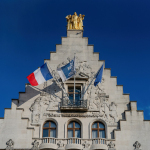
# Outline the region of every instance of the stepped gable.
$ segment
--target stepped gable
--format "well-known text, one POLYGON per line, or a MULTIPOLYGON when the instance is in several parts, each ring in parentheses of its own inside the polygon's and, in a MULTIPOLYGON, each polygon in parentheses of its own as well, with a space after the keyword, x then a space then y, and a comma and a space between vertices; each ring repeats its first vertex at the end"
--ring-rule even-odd
MULTIPOLYGON (((11 109, 5 109, 5 113, 4 118, 0 118, 0 149, 69 149, 87 149, 123 150, 130 150, 135 148, 135 150, 144 149, 148 149, 150 145, 148 141, 150 133, 150 121, 144 121, 143 111, 138 111, 136 102, 130 102, 129 94, 123 93, 123 85, 117 85, 117 77, 111 77, 111 69, 104 67, 102 82, 95 87, 94 80, 90 86, 89 85, 94 76, 101 66, 106 61, 102 60, 99 60, 99 53, 95 53, 93 49, 94 46, 88 44, 88 38, 83 36, 83 25, 80 30, 73 24, 68 23, 69 27, 67 25, 67 37, 62 37, 61 44, 56 44, 56 52, 50 52, 50 58, 43 61, 48 63, 52 70, 52 73, 55 79, 59 80, 60 84, 57 84, 56 80, 50 80, 33 88, 30 84, 25 84, 25 92, 19 92, 19 99, 12 99, 11 109), (75 54, 76 58, 76 86, 77 92, 77 96, 81 97, 85 91, 86 88, 89 87, 82 100, 76 97, 76 101, 71 99, 74 83, 74 79, 73 77, 63 83, 58 74, 56 69, 68 64, 73 58, 75 54), (53 124, 54 135, 52 137, 50 131, 52 128, 45 127, 46 123, 53 124), (73 139, 69 137, 69 130, 73 132, 74 137, 73 139), (64 90, 69 94, 69 100, 66 100, 64 90), (70 123, 75 124, 73 125, 79 127, 75 130, 74 127, 69 127, 70 123), (98 138, 94 139, 95 133, 94 131, 98 132, 98 138), (93 125, 97 125, 96 124, 102 127, 94 129, 93 125), (78 131, 78 139, 76 136, 76 131, 78 131), (47 137, 45 137, 47 131, 49 132, 47 137)), ((80 15, 80 19, 84 19, 84 15, 80 15)), ((70 16, 66 17, 69 19, 70 16)))

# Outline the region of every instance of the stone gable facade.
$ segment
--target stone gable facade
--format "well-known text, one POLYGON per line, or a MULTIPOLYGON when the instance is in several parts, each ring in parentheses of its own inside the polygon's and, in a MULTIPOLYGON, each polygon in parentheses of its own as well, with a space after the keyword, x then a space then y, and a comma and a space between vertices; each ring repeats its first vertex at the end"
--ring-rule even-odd
POLYGON ((55 82, 55 80, 50 80, 33 88, 30 84, 26 84, 24 93, 19 93, 19 99, 12 99, 11 109, 5 109, 4 118, 0 118, 0 149, 41 149, 45 150, 50 149, 58 149, 62 150, 69 149, 79 149, 88 150, 92 149, 107 150, 148 150, 150 146, 150 121, 144 121, 143 111, 137 111, 137 103, 129 100, 129 94, 123 94, 123 86, 117 85, 117 78, 111 76, 111 70, 104 67, 102 82, 95 87, 93 81, 82 100, 74 103, 67 101, 62 87, 65 89, 67 94, 73 86, 74 80, 71 78, 63 83, 60 78, 56 70, 71 61, 76 54, 76 88, 80 90, 80 96, 82 96, 85 90, 102 64, 106 62, 99 60, 99 53, 94 53, 93 49, 93 45, 88 45, 88 38, 83 37, 83 30, 67 30, 67 37, 62 37, 62 44, 56 46, 56 52, 50 52, 50 60, 43 60, 50 65, 53 75, 60 81, 60 85, 55 82))

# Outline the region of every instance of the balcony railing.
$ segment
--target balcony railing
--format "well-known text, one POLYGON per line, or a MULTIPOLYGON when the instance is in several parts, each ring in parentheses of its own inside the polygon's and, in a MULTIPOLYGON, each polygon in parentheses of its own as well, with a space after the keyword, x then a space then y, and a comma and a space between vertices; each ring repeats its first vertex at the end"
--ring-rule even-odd
POLYGON ((87 100, 74 100, 76 101, 72 100, 69 100, 63 99, 60 106, 61 110, 70 110, 68 109, 73 110, 87 110, 87 100))
POLYGON ((45 148, 58 149, 59 147, 63 147, 63 149, 83 149, 86 145, 86 149, 88 144, 88 148, 95 149, 99 149, 101 148, 105 150, 106 148, 107 150, 107 144, 108 140, 104 138, 87 139, 77 138, 74 137, 65 139, 61 139, 48 137, 45 137, 41 139, 40 149, 47 149, 45 148))

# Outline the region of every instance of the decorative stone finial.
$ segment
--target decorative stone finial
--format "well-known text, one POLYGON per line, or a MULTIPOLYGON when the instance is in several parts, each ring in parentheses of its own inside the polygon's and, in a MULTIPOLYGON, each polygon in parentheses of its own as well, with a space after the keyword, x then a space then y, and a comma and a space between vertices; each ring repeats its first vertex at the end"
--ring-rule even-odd
POLYGON ((132 145, 136 148, 133 150, 142 150, 140 149, 141 145, 138 141, 137 141, 132 145))
POLYGON ((33 143, 32 141, 33 148, 32 146, 32 150, 36 150, 39 149, 39 141, 38 143, 36 139, 33 143))
POLYGON ((74 15, 70 16, 72 15, 68 15, 66 16, 67 22, 67 30, 73 30, 71 29, 76 30, 83 30, 83 22, 85 15, 79 14, 79 15, 78 17, 76 12, 75 11, 74 15))
POLYGON ((14 143, 12 139, 8 139, 10 140, 6 142, 7 147, 5 148, 8 150, 12 150, 14 146, 14 143))

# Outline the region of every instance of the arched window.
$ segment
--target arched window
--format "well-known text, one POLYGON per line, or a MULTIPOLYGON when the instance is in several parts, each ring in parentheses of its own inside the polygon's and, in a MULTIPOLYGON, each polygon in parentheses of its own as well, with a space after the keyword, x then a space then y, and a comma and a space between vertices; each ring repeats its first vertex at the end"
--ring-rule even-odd
POLYGON ((79 138, 81 138, 81 128, 80 124, 74 121, 73 121, 69 123, 67 128, 68 134, 68 138, 74 137, 79 138))
POLYGON ((92 129, 92 138, 105 138, 106 137, 105 134, 105 126, 100 122, 95 122, 94 124, 93 122, 92 129))
POLYGON ((49 121, 45 122, 45 124, 43 126, 43 137, 55 137, 56 139, 56 124, 55 123, 51 121, 49 121))

